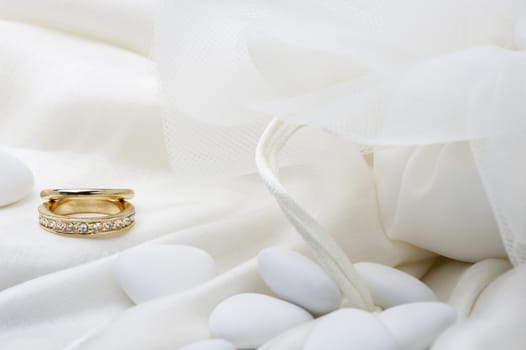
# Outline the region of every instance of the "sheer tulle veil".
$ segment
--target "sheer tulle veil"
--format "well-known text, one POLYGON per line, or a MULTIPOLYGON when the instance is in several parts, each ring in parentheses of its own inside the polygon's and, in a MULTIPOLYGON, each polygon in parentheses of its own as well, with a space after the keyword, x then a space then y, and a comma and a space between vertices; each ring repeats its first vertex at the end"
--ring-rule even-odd
POLYGON ((188 1, 162 1, 153 47, 161 79, 166 139, 173 164, 180 174, 193 176, 230 175, 240 174, 255 170, 254 149, 265 126, 273 117, 290 123, 315 126, 340 135, 368 148, 468 142, 508 254, 516 265, 526 261, 526 59, 526 2, 517 0, 448 1, 322 0, 264 0, 188 1))

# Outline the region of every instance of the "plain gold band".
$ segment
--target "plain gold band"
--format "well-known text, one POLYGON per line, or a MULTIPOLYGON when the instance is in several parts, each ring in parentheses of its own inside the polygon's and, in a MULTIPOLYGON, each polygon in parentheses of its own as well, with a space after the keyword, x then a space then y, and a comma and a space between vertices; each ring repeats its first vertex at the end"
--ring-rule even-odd
POLYGON ((132 199, 134 195, 134 191, 130 189, 109 189, 87 188, 80 188, 76 189, 45 189, 40 192, 40 197, 44 200, 57 200, 66 197, 84 197, 88 196, 99 197, 105 197, 123 199, 132 199))
POLYGON ((46 200, 38 209, 40 226, 47 231, 66 236, 83 237, 111 236, 128 230, 135 224, 135 207, 125 199, 133 197, 133 191, 128 189, 61 189, 57 190, 43 190, 40 195, 46 200))

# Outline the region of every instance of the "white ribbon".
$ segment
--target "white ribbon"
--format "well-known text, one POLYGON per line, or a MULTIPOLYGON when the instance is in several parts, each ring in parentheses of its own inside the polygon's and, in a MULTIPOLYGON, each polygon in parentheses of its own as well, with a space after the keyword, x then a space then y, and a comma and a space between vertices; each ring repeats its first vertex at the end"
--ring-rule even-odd
POLYGON ((281 150, 288 140, 301 126, 288 123, 275 119, 269 125, 261 137, 256 150, 256 162, 261 177, 269 190, 273 195, 287 217, 310 247, 318 261, 331 276, 340 288, 347 302, 351 305, 371 311, 375 309, 371 294, 347 256, 328 232, 296 202, 279 181, 278 168, 276 161, 277 153, 281 150))

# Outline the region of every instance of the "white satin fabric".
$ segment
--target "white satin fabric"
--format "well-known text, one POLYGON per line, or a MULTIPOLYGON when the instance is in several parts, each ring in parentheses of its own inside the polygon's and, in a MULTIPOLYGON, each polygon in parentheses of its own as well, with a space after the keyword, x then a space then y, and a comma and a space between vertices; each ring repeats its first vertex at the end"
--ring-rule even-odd
MULTIPOLYGON (((82 0, 0 1, 0 146, 27 163, 35 175, 34 194, 18 203, 0 209, 0 342, 2 349, 174 349, 189 342, 209 337, 206 322, 210 310, 225 297, 244 291, 268 293, 256 271, 255 256, 260 249, 274 245, 294 247, 308 254, 308 249, 286 219, 253 170, 251 146, 256 144, 260 129, 266 121, 266 111, 277 106, 248 98, 254 91, 217 100, 209 91, 232 93, 221 78, 231 75, 233 85, 251 77, 251 71, 218 69, 213 64, 229 61, 220 55, 182 56, 176 67, 194 83, 167 72, 167 56, 157 55, 160 71, 148 53, 157 3, 152 0, 107 2, 82 0), (55 236, 39 229, 35 220, 40 188, 81 186, 128 187, 136 189, 137 225, 131 232, 116 239, 84 240, 55 236), (112 273, 115 254, 130 247, 154 242, 187 244, 206 249, 217 261, 219 273, 214 279, 187 292, 134 306, 118 286, 112 273), (218 118, 226 114, 220 101, 244 100, 261 115, 239 128, 235 111, 218 132, 210 120, 191 117, 194 107, 216 109, 218 118), (195 173, 180 164, 223 171, 220 181, 181 183, 176 176, 195 173), (173 128, 179 117, 193 121, 177 130, 181 138, 173 138, 173 128), (190 141, 200 141, 200 130, 211 131, 219 137, 206 140, 196 146, 190 141), (186 82, 186 91, 171 90, 169 83, 186 82), (243 145, 241 152, 228 147, 243 145), (220 158, 221 149, 231 156, 220 158)), ((471 263, 491 258, 506 259, 491 211, 482 186, 466 144, 426 149, 385 149, 385 153, 363 156, 358 145, 319 130, 307 129, 291 141, 287 165, 281 172, 284 187, 328 230, 352 261, 375 261, 399 267, 420 277, 429 277, 430 284, 447 300, 471 263), (463 198, 476 198, 476 205, 466 200, 450 208, 453 192, 444 193, 444 186, 463 190, 463 198), (427 273, 438 254, 466 262, 445 262, 427 273), (427 220, 414 223, 407 217, 416 209, 427 220), (419 180, 419 187, 413 190, 410 183, 419 180), (449 157, 437 157, 442 148, 449 157), (474 222, 473 217, 483 217, 485 221, 474 222), (433 180, 425 183, 422 176, 433 180)), ((198 16, 180 22, 174 12, 183 1, 163 4, 159 24, 160 35, 165 33, 167 18, 184 29, 172 31, 169 47, 194 47, 204 44, 195 37, 182 36, 222 14, 244 27, 244 20, 262 15, 251 6, 257 2, 199 2, 198 16), (234 8, 237 16, 227 15, 234 8)), ((494 333, 494 338, 507 349, 524 343, 494 333)), ((513 283, 506 280, 502 287, 510 291, 523 289, 523 279, 513 283)), ((478 294, 470 293, 466 302, 476 304, 478 294)), ((505 302, 506 297, 496 292, 490 299, 505 302)), ((318 56, 303 55, 306 65, 318 56)), ((220 36, 226 32, 205 31, 220 36)))

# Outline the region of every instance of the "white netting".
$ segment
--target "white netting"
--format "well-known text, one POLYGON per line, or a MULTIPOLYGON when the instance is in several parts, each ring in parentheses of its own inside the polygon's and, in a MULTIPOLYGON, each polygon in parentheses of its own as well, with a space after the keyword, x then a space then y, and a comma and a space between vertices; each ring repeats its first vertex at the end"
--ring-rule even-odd
POLYGON ((165 101, 166 136, 176 171, 205 176, 238 174, 254 170, 253 154, 257 140, 266 122, 275 116, 294 123, 319 126, 366 145, 424 145, 457 141, 473 141, 473 152, 508 252, 515 263, 526 261, 526 187, 522 179, 526 178, 526 167, 522 153, 526 148, 526 56, 526 2, 521 0, 441 1, 397 0, 358 0, 202 1, 162 1, 155 41, 155 48, 165 101))
POLYGON ((265 123, 255 122, 239 126, 229 126, 213 125, 185 116, 181 113, 174 113, 172 118, 165 118, 164 123, 167 146, 169 155, 177 175, 183 178, 188 179, 195 177, 202 179, 213 177, 223 177, 248 173, 253 170, 253 153, 259 136, 265 127, 265 123))

